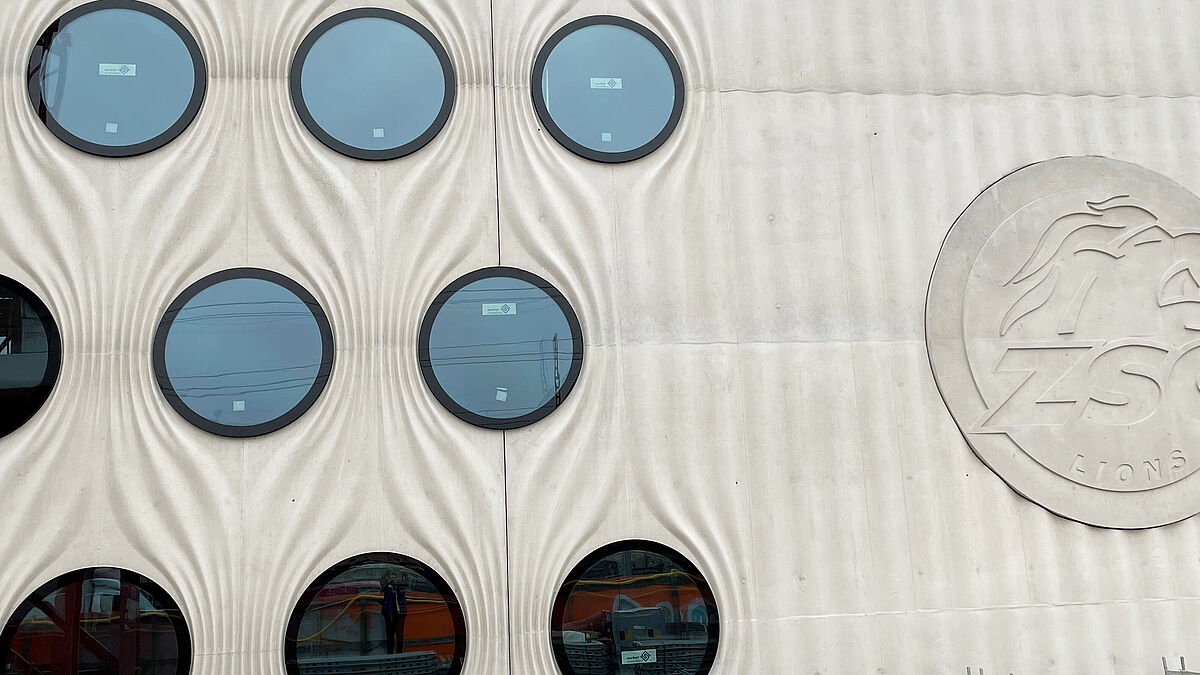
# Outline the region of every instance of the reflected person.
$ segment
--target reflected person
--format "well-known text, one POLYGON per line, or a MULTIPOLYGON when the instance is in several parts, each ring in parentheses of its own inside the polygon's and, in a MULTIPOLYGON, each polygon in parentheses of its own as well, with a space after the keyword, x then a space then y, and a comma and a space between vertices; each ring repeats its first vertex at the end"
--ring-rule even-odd
POLYGON ((381 581, 383 596, 381 600, 382 612, 385 624, 386 654, 402 653, 404 649, 404 629, 407 613, 407 602, 406 595, 409 586, 407 576, 402 574, 398 583, 392 572, 388 571, 383 574, 381 581))

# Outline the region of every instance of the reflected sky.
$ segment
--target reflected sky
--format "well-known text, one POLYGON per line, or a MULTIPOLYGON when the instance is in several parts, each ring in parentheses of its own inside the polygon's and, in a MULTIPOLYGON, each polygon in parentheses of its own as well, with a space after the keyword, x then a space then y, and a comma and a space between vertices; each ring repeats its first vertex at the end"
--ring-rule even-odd
POLYGON ((125 9, 104 9, 82 15, 62 28, 52 42, 44 61, 42 76, 43 96, 51 116, 70 133, 86 141, 107 146, 134 145, 157 137, 178 121, 191 100, 196 83, 193 60, 187 46, 175 31, 158 19, 142 12, 125 9))
POLYGON ((314 386, 321 364, 323 342, 319 326, 310 308, 292 292, 276 283, 260 279, 242 278, 219 282, 199 292, 182 308, 171 325, 166 340, 165 361, 170 380, 179 398, 193 411, 212 422, 233 426, 249 426, 272 421, 292 410, 314 386))
POLYGON ((555 398, 571 367, 574 337, 566 317, 556 302, 543 290, 528 282, 508 277, 491 277, 470 283, 451 296, 442 307, 433 322, 429 340, 429 356, 437 381, 451 398, 463 408, 482 416, 500 419, 510 419, 531 413, 555 398))
POLYGON ((305 58, 301 76, 303 99, 311 115, 326 132, 343 143, 364 150, 386 150, 404 145, 416 139, 434 123, 443 105, 446 92, 444 71, 435 51, 423 37, 404 24, 386 18, 364 17, 349 20, 335 25, 317 39, 305 58))
POLYGON ((637 149, 654 139, 669 122, 675 102, 675 83, 670 67, 658 48, 637 32, 620 26, 600 24, 583 27, 567 36, 551 50, 543 72, 542 89, 547 108, 556 125, 571 139, 592 150, 615 153, 637 149))

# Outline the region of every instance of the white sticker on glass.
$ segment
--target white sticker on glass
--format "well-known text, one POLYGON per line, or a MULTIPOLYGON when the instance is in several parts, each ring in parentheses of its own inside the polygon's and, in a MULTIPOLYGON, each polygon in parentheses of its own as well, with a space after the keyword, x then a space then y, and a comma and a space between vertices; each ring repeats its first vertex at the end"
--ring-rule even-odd
POLYGON ((373 128, 373 138, 384 138, 384 128, 373 128))
POLYGON ((618 90, 623 89, 623 83, 622 78, 616 78, 592 77, 590 80, 590 87, 593 89, 599 89, 618 90))
POLYGON ((111 134, 116 134, 118 131, 118 123, 106 123, 105 128, 105 132, 111 134))
POLYGON ((601 135, 601 142, 612 142, 613 138, 612 134, 604 131, 601 135))
POLYGON ((496 400, 502 402, 506 402, 508 398, 508 389, 505 387, 496 387, 496 400))
POLYGON ((243 400, 234 400, 233 403, 233 411, 238 412, 244 412, 246 408, 246 402, 243 400))
POLYGON ((99 75, 103 76, 136 77, 136 64, 99 63, 99 75))
POLYGON ((500 303, 482 303, 482 316, 509 316, 517 314, 517 302, 502 302, 500 303))
POLYGON ((627 665, 653 663, 657 663, 657 649, 645 649, 643 650, 621 651, 621 665, 627 665))

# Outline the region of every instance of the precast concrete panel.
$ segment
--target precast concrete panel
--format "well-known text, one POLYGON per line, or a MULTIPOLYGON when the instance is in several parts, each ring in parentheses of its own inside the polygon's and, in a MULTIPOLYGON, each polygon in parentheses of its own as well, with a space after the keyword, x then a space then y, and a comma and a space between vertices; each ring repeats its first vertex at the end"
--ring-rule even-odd
POLYGON ((943 242, 959 215, 991 184, 1023 166, 1062 156, 1098 156, 1138 165, 1200 194, 1200 3, 1109 0, 854 0, 372 0, 420 21, 448 50, 457 78, 456 102, 447 125, 425 148, 398 160, 368 163, 331 151, 304 128, 289 100, 287 73, 297 46, 320 20, 358 5, 346 0, 154 0, 196 36, 210 72, 205 102, 192 125, 169 145, 126 160, 94 157, 65 146, 40 123, 25 90, 29 51, 46 27, 78 0, 0 1, 0 272, 32 289, 51 309, 63 336, 59 384, 37 416, 0 442, 0 617, 6 618, 32 590, 66 571, 103 564, 150 576, 179 603, 191 628, 196 675, 282 674, 286 621, 307 583, 337 562, 366 551, 394 551, 423 561, 447 581, 461 602, 468 632, 466 674, 553 675, 550 610, 565 574, 593 550, 620 539, 658 540, 685 555, 705 574, 721 610, 716 673, 1158 673, 1184 656, 1200 664, 1200 517, 1139 531, 1092 527, 1059 516, 1019 495, 973 454, 938 391, 926 346, 926 295, 943 242), (154 382, 152 340, 163 311, 186 286, 210 273, 239 266, 282 272, 312 293, 328 315, 338 347, 330 384, 307 414, 280 431, 246 441, 209 435, 175 414, 154 382), (587 339, 583 372, 566 403, 540 423, 503 433, 472 427, 445 411, 425 386, 416 357, 417 328, 434 295, 463 273, 494 264, 528 269, 569 297, 587 339), (599 164, 570 153, 541 128, 529 91, 532 63, 545 39, 567 22, 597 13, 630 17, 663 38, 682 66, 687 98, 680 125, 660 149, 630 164, 599 164))

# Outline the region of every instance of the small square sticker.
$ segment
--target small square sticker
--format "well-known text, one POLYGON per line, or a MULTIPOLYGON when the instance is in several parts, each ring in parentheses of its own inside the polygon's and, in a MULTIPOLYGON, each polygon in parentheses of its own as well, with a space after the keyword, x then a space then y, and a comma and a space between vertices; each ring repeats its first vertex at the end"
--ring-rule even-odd
POLYGON ((612 142, 613 138, 611 133, 605 132, 601 136, 602 142, 612 142))
POLYGON ((504 387, 497 387, 496 394, 496 400, 502 402, 506 402, 508 397, 508 389, 504 387))
POLYGON ((237 412, 241 412, 245 411, 246 407, 246 402, 243 400, 234 400, 233 403, 233 411, 237 412))
POLYGON ((385 134, 383 128, 373 128, 373 138, 384 138, 385 134))
POLYGON ((106 133, 114 134, 118 132, 118 123, 106 123, 105 128, 106 133))

